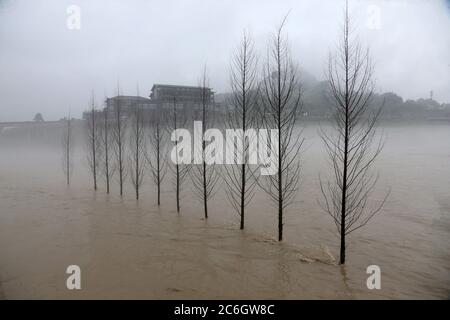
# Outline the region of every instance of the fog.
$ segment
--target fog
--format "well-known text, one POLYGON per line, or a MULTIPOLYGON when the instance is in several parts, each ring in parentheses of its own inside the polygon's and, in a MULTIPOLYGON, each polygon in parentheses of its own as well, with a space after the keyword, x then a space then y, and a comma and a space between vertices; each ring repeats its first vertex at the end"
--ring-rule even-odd
POLYGON ((221 186, 212 201, 209 219, 203 219, 202 208, 189 184, 183 189, 182 210, 177 215, 170 171, 164 182, 160 208, 156 203, 156 188, 148 171, 145 175, 141 198, 136 202, 131 182, 127 179, 123 198, 119 196, 117 176, 111 186, 111 194, 106 196, 103 179, 99 184, 99 190, 94 193, 86 159, 82 127, 76 128, 74 174, 70 187, 65 187, 65 178, 61 169, 60 122, 32 124, 0 136, 0 177, 0 298, 15 299, 297 299, 448 299, 450 290, 450 200, 448 196, 450 168, 448 164, 450 141, 436 138, 450 136, 449 123, 391 124, 382 127, 388 139, 376 167, 380 170, 380 183, 372 198, 380 200, 388 186, 393 189, 384 208, 363 231, 352 233, 348 262, 342 270, 337 264, 339 242, 332 219, 317 205, 320 194, 318 172, 325 172, 327 165, 316 124, 308 123, 303 134, 308 138, 301 178, 302 184, 297 200, 286 214, 285 238, 281 243, 276 240, 276 213, 273 202, 259 189, 247 209, 245 230, 239 230, 239 217, 233 210, 221 186), (82 290, 67 290, 65 269, 72 264, 79 265, 82 271, 82 290), (382 268, 382 290, 368 290, 366 286, 366 268, 374 263, 382 268))
POLYGON ((448 1, 349 1, 350 29, 345 0, 151 1, 24 1, 0 0, 0 275, 0 299, 100 298, 211 299, 444 299, 450 297, 450 217, 449 178, 450 140, 441 138, 450 136, 450 6, 448 1), (99 112, 105 97, 119 94, 148 96, 153 84, 199 85, 203 88, 157 86, 151 101, 128 96, 108 100, 107 108, 99 112), (82 269, 83 287, 70 284, 67 266, 82 269), (272 36, 282 21, 286 21, 278 38, 272 36), (250 33, 256 47, 242 35, 250 33), (372 266, 380 271, 367 277, 372 266), (270 129, 270 141, 263 136, 270 129), (69 115, 73 118, 53 122, 69 115), (364 54, 369 46, 370 58, 364 54), (292 58, 299 69, 290 64, 292 58))
MULTIPOLYGON (((46 120, 56 120, 66 115, 69 109, 78 118, 87 105, 90 92, 94 90, 99 101, 104 96, 113 94, 118 81, 124 94, 135 94, 138 84, 142 95, 147 96, 153 83, 196 85, 203 65, 208 67, 211 87, 217 92, 228 91, 228 71, 230 54, 237 45, 244 29, 249 30, 254 36, 261 60, 264 60, 265 48, 271 33, 284 16, 289 12, 286 28, 291 42, 293 56, 303 69, 318 79, 324 79, 324 69, 329 51, 334 47, 342 21, 343 1, 202 1, 198 0, 184 1, 16 1, 0 0, 0 121, 16 121, 31 120, 35 113, 41 112, 46 120), (81 29, 70 30, 67 26, 67 7, 76 4, 81 10, 81 29)), ((407 99, 428 97, 432 89, 434 99, 440 102, 450 102, 450 7, 447 1, 349 1, 354 26, 363 43, 371 48, 376 67, 377 91, 392 91, 407 99)))

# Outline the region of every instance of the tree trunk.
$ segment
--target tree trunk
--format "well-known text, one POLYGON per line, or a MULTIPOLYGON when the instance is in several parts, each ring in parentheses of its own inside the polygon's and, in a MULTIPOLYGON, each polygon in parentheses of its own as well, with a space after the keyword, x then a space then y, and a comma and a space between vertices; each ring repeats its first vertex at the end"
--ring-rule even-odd
MULTIPOLYGON (((243 130, 242 143, 242 170, 241 175, 242 173, 241 180, 241 213, 240 230, 244 229, 245 209, 245 203, 246 181, 246 172, 245 168, 246 164, 245 157, 245 142, 246 120, 246 100, 245 81, 245 77, 246 73, 244 68, 243 92, 243 114, 242 121, 243 130)), ((244 65, 245 69, 246 65, 244 65)))
POLYGON ((160 172, 160 139, 159 124, 157 124, 157 203, 159 207, 160 205, 160 187, 161 183, 160 172))
POLYGON ((278 227, 279 235, 278 240, 281 241, 283 240, 283 199, 282 176, 282 165, 281 142, 282 129, 281 126, 281 92, 281 64, 280 60, 281 56, 279 39, 278 41, 277 52, 277 81, 278 89, 277 87, 278 97, 278 142, 278 191, 279 195, 278 200, 278 217, 279 215, 278 227))
POLYGON ((180 165, 176 164, 176 196, 177 210, 178 214, 180 211, 180 201, 179 196, 180 192, 180 188, 179 183, 180 185, 179 176, 179 166, 180 165))
POLYGON ((108 131, 107 116, 107 112, 105 108, 104 113, 104 123, 105 139, 104 137, 105 145, 105 171, 106 179, 106 192, 108 195, 110 190, 109 181, 109 163, 108 144, 108 131))
POLYGON ((244 229, 245 210, 245 192, 246 178, 245 174, 246 174, 245 168, 245 164, 246 163, 242 164, 242 180, 241 199, 241 213, 240 228, 241 230, 244 229))
POLYGON ((67 185, 71 184, 70 183, 70 138, 71 140, 70 133, 70 119, 68 119, 67 128, 68 129, 67 134, 67 143, 66 148, 67 146, 66 153, 67 151, 66 159, 67 181, 67 185))
POLYGON ((91 113, 92 121, 92 157, 93 164, 92 162, 93 168, 94 189, 95 190, 97 190, 96 168, 96 132, 95 115, 94 108, 92 108, 92 115, 91 113))
POLYGON ((120 195, 122 198, 123 194, 123 172, 122 153, 122 146, 121 135, 120 110, 119 108, 118 115, 118 124, 117 122, 118 128, 118 143, 119 161, 119 179, 120 195))
MULTIPOLYGON (((209 218, 208 217, 208 213, 207 198, 207 194, 206 175, 206 163, 203 159, 203 186, 204 207, 204 211, 205 219, 209 218)), ((203 152, 205 148, 204 146, 205 144, 203 141, 203 152)), ((204 151, 203 153, 203 157, 204 159, 204 151)))
POLYGON ((139 198, 139 152, 139 132, 140 128, 139 127, 139 123, 140 119, 137 118, 136 121, 136 146, 135 144, 136 151, 135 158, 136 156, 135 171, 135 188, 136 200, 140 199, 139 198))
POLYGON ((348 69, 349 71, 348 62, 348 34, 346 31, 345 38, 345 102, 345 123, 344 150, 343 173, 343 178, 341 206, 341 224, 340 235, 341 239, 340 244, 340 264, 345 264, 345 230, 346 208, 347 186, 348 155, 349 129, 349 80, 348 69))
POLYGON ((205 219, 209 218, 208 217, 207 195, 207 185, 206 168, 205 155, 205 151, 206 145, 204 140, 204 136, 206 129, 205 130, 206 124, 206 103, 205 90, 206 90, 203 86, 203 92, 202 96, 203 102, 203 109, 202 118, 203 122, 202 129, 202 148, 203 170, 203 189, 204 207, 204 211, 205 219))

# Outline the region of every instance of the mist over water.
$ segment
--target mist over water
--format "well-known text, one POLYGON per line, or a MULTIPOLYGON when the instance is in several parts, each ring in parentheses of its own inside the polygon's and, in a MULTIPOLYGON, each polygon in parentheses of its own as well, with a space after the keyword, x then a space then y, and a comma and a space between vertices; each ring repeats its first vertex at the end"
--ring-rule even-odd
POLYGON ((334 223, 317 205, 320 194, 318 174, 329 174, 323 147, 317 133, 317 123, 306 123, 303 135, 306 139, 301 185, 296 201, 286 214, 285 239, 281 244, 276 239, 276 210, 260 189, 247 209, 245 231, 239 230, 239 217, 232 212, 221 187, 213 199, 208 220, 203 219, 202 207, 187 184, 183 191, 181 214, 177 214, 172 186, 167 178, 163 187, 161 208, 156 206, 156 191, 147 174, 144 179, 141 199, 136 203, 130 181, 126 181, 124 198, 120 199, 115 179, 109 196, 105 195, 103 181, 99 182, 99 191, 93 192, 87 168, 82 136, 78 130, 74 174, 70 187, 66 187, 61 167, 61 147, 55 133, 60 129, 49 126, 30 128, 28 133, 19 138, 3 133, 0 137, 1 156, 0 167, 0 282, 2 295, 7 298, 289 298, 372 298, 448 298, 450 290, 450 226, 449 169, 450 151, 450 127, 445 123, 384 123, 380 126, 386 138, 385 148, 375 167, 380 173, 380 180, 372 199, 381 199, 389 187, 391 193, 382 211, 363 230, 354 232, 348 239, 348 262, 344 268, 337 265, 339 248, 334 223), (74 292, 65 288, 66 266, 78 264, 83 272, 82 290, 74 292), (366 286, 366 267, 373 264, 380 266, 382 273, 382 290, 368 290, 366 286))
POLYGON ((316 0, 143 1, 88 0, 0 0, 0 299, 450 299, 450 1, 316 0), (211 138, 193 144, 192 153, 199 156, 197 165, 183 166, 191 169, 181 189, 181 210, 177 210, 173 170, 165 172, 159 205, 156 170, 162 153, 172 167, 169 137, 176 129, 187 128, 194 139, 194 120, 202 121, 201 135, 209 128, 220 134, 229 129, 277 130, 278 136, 267 142, 279 175, 259 175, 252 200, 246 205, 255 176, 245 167, 206 164, 211 138), (81 269, 81 290, 69 290, 67 267, 75 265, 81 269), (371 265, 381 270, 381 288, 370 289, 368 270, 371 265), (329 216, 320 204, 324 190, 331 207, 329 216), (106 192, 105 170, 111 170, 110 193, 106 192), (119 184, 119 162, 125 169, 123 189, 119 184), (381 209, 369 222, 364 219, 382 203, 381 209), (219 181, 212 192, 214 180, 213 169, 219 181), (67 168, 74 169, 67 184, 67 168), (138 184, 140 171, 143 176, 142 187, 138 184), (106 149, 111 158, 104 164, 106 149), (379 150, 378 137, 385 143, 379 150))

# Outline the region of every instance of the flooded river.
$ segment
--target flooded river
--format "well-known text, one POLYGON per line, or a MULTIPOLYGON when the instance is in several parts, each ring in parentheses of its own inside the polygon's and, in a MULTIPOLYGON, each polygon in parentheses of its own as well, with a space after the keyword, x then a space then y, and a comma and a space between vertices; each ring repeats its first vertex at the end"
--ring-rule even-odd
POLYGON ((168 179, 164 185, 161 206, 156 206, 156 191, 149 176, 145 177, 141 200, 135 202, 131 185, 128 180, 123 199, 119 197, 116 181, 109 196, 105 194, 102 181, 98 192, 93 192, 80 140, 76 153, 77 157, 72 184, 67 188, 61 168, 60 143, 35 143, 31 134, 14 143, 6 143, 6 137, 0 139, 0 297, 8 299, 88 298, 187 299, 209 298, 216 299, 314 299, 325 298, 348 299, 398 299, 403 298, 448 299, 450 291, 450 125, 446 123, 424 124, 387 124, 382 126, 387 141, 376 166, 381 176, 372 198, 381 199, 389 188, 391 193, 382 211, 365 227, 351 234, 348 241, 347 265, 343 268, 337 264, 339 241, 333 221, 316 204, 320 197, 318 174, 328 174, 324 150, 314 124, 308 124, 303 134, 306 138, 300 189, 296 201, 286 213, 284 242, 277 242, 277 212, 265 194, 259 190, 247 210, 245 231, 239 230, 239 218, 232 210, 221 188, 211 202, 208 221, 203 219, 202 206, 193 195, 188 184, 184 188, 180 215, 176 211, 174 194, 168 179), (66 287, 66 268, 70 265, 80 265, 82 289, 69 291, 66 287), (366 267, 377 264, 381 270, 381 290, 368 290, 366 284, 366 267))

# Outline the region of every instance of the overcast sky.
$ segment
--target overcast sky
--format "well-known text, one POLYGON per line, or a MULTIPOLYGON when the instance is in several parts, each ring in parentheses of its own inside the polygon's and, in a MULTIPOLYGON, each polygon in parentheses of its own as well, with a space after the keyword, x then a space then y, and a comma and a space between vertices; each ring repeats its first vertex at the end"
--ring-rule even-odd
MULTIPOLYGON (((56 120, 64 116, 70 108, 73 116, 80 117, 88 102, 92 88, 99 103, 107 95, 112 95, 119 80, 123 94, 135 94, 138 83, 141 95, 148 96, 153 83, 196 85, 203 65, 208 66, 211 86, 217 93, 228 90, 229 58, 240 39, 244 27, 253 34, 258 50, 264 53, 270 35, 286 13, 290 11, 286 30, 289 35, 293 56, 300 66, 320 80, 324 78, 324 69, 329 51, 334 48, 341 25, 344 1, 328 0, 295 0, 291 1, 259 0, 180 0, 138 1, 90 0, 82 1, 0 0, 0 121, 31 120, 36 112, 41 112, 46 120, 56 120), (71 5, 77 5, 81 11, 81 28, 72 30, 67 27, 68 18, 74 18, 66 10, 71 5)), ((394 91, 406 99, 429 97, 430 90, 434 90, 434 98, 440 102, 450 102, 450 1, 440 0, 392 0, 376 1, 354 0, 349 5, 356 32, 364 44, 370 46, 376 69, 377 90, 382 91, 394 91)))

